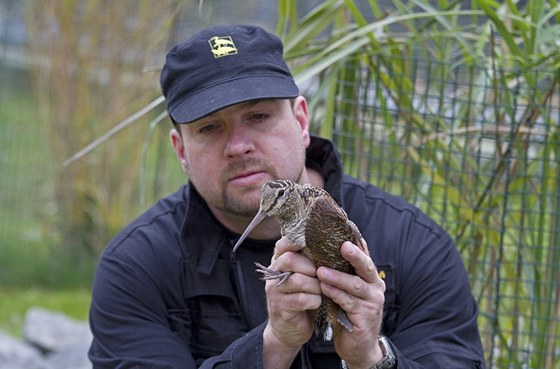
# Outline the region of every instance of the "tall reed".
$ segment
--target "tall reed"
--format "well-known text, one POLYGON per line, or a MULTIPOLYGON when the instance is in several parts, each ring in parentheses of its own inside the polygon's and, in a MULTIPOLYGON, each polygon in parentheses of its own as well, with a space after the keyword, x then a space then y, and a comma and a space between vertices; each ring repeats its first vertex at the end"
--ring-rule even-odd
POLYGON ((33 123, 47 126, 47 137, 54 165, 50 177, 55 179, 52 188, 58 223, 50 229, 57 230, 57 243, 68 250, 98 252, 114 234, 139 211, 138 175, 143 142, 147 133, 147 127, 136 126, 113 138, 111 142, 79 161, 67 166, 61 164, 69 157, 103 134, 133 111, 151 101, 150 92, 158 91, 157 79, 151 74, 143 73, 143 67, 161 62, 153 60, 153 55, 163 55, 168 45, 167 39, 172 35, 171 28, 178 6, 176 1, 65 1, 26 1, 27 23, 35 96, 42 121, 33 123))
POLYGON ((279 19, 277 31, 285 40, 286 52, 299 82, 308 87, 316 132, 334 139, 339 145, 347 171, 412 201, 445 226, 455 238, 464 258, 481 311, 479 321, 489 366, 503 368, 558 368, 560 279, 559 178, 558 170, 559 154, 558 124, 560 119, 557 38, 559 7, 555 2, 529 1, 518 8, 513 2, 498 3, 482 0, 469 3, 440 1, 435 6, 425 1, 393 2, 393 9, 378 9, 374 0, 367 3, 348 0, 325 1, 303 16, 297 15, 297 1, 279 1, 279 19))

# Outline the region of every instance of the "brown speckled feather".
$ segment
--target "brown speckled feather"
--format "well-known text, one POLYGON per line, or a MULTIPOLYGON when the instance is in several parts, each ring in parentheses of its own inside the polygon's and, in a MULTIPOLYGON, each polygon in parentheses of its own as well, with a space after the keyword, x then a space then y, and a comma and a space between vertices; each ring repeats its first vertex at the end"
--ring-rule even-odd
MULTIPOLYGON (((344 241, 350 241, 359 247, 367 254, 367 251, 358 228, 348 218, 345 212, 325 190, 307 185, 302 185, 286 180, 269 181, 263 187, 261 193, 261 205, 257 215, 248 227, 234 248, 235 251, 250 231, 267 215, 276 217, 281 225, 282 234, 287 237, 295 244, 301 246, 303 254, 311 258, 316 267, 325 266, 351 274, 355 273, 353 267, 340 255, 340 247, 344 241)), ((339 324, 351 331, 353 326, 343 310, 329 298, 323 296, 321 306, 315 312, 316 334, 322 334, 325 339, 331 338, 335 324, 339 324)), ((280 279, 279 285, 292 274, 272 270, 261 265, 257 265, 264 279, 280 279)))
MULTIPOLYGON (((306 247, 303 249, 303 253, 312 259, 316 267, 324 266, 354 275, 354 269, 340 254, 340 247, 344 241, 350 241, 363 249, 362 238, 356 226, 348 219, 346 214, 330 196, 321 195, 311 206, 305 228, 306 247)), ((323 301, 316 314, 315 320, 316 324, 316 331, 322 333, 327 339, 336 322, 343 324, 350 324, 346 329, 351 329, 351 324, 343 311, 329 298, 323 295, 323 301), (348 321, 340 322, 341 318, 348 321)))

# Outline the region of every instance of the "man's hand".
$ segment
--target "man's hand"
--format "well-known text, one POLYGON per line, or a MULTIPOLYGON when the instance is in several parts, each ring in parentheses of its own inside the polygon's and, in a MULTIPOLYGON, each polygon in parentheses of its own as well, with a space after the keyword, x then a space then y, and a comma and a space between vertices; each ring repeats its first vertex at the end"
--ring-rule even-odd
POLYGON ((264 346, 263 359, 265 368, 271 367, 278 368, 289 368, 293 360, 301 348, 311 337, 314 331, 314 322, 309 311, 319 308, 321 301, 321 289, 319 280, 317 279, 316 270, 311 259, 299 253, 297 247, 284 237, 277 242, 270 269, 293 273, 289 278, 279 285, 277 280, 270 280, 266 282, 265 290, 267 298, 268 322, 263 334, 264 346))
POLYGON ((325 267, 320 267, 317 271, 317 276, 321 283, 321 291, 339 305, 346 313, 354 327, 354 332, 349 332, 339 325, 335 330, 333 337, 335 348, 340 357, 346 361, 349 368, 353 369, 370 368, 384 357, 378 342, 378 335, 380 331, 384 301, 385 283, 378 275, 377 270, 371 258, 350 242, 344 242, 341 248, 341 254, 355 269, 357 275, 350 275, 325 267))

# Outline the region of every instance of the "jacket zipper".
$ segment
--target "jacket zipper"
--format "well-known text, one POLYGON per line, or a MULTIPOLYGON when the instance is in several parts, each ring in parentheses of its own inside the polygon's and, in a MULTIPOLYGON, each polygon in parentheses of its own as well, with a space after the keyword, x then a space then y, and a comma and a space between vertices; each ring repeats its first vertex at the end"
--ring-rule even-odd
MULTIPOLYGON (((236 284, 240 304, 242 311, 243 317, 248 330, 251 326, 249 319, 250 319, 248 305, 248 300, 246 288, 245 283, 243 276, 243 272, 241 263, 238 259, 237 254, 231 251, 230 256, 230 262, 233 264, 236 284)), ((230 246, 232 249, 235 243, 234 240, 230 240, 230 246)))

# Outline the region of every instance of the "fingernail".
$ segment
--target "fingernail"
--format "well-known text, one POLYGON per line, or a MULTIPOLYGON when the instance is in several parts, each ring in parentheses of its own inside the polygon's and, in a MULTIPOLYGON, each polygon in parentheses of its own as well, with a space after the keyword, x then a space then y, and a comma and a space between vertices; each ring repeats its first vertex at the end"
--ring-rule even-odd
POLYGON ((357 246, 353 245, 355 244, 350 243, 351 247, 350 248, 349 253, 352 257, 356 252, 357 248, 357 246))

